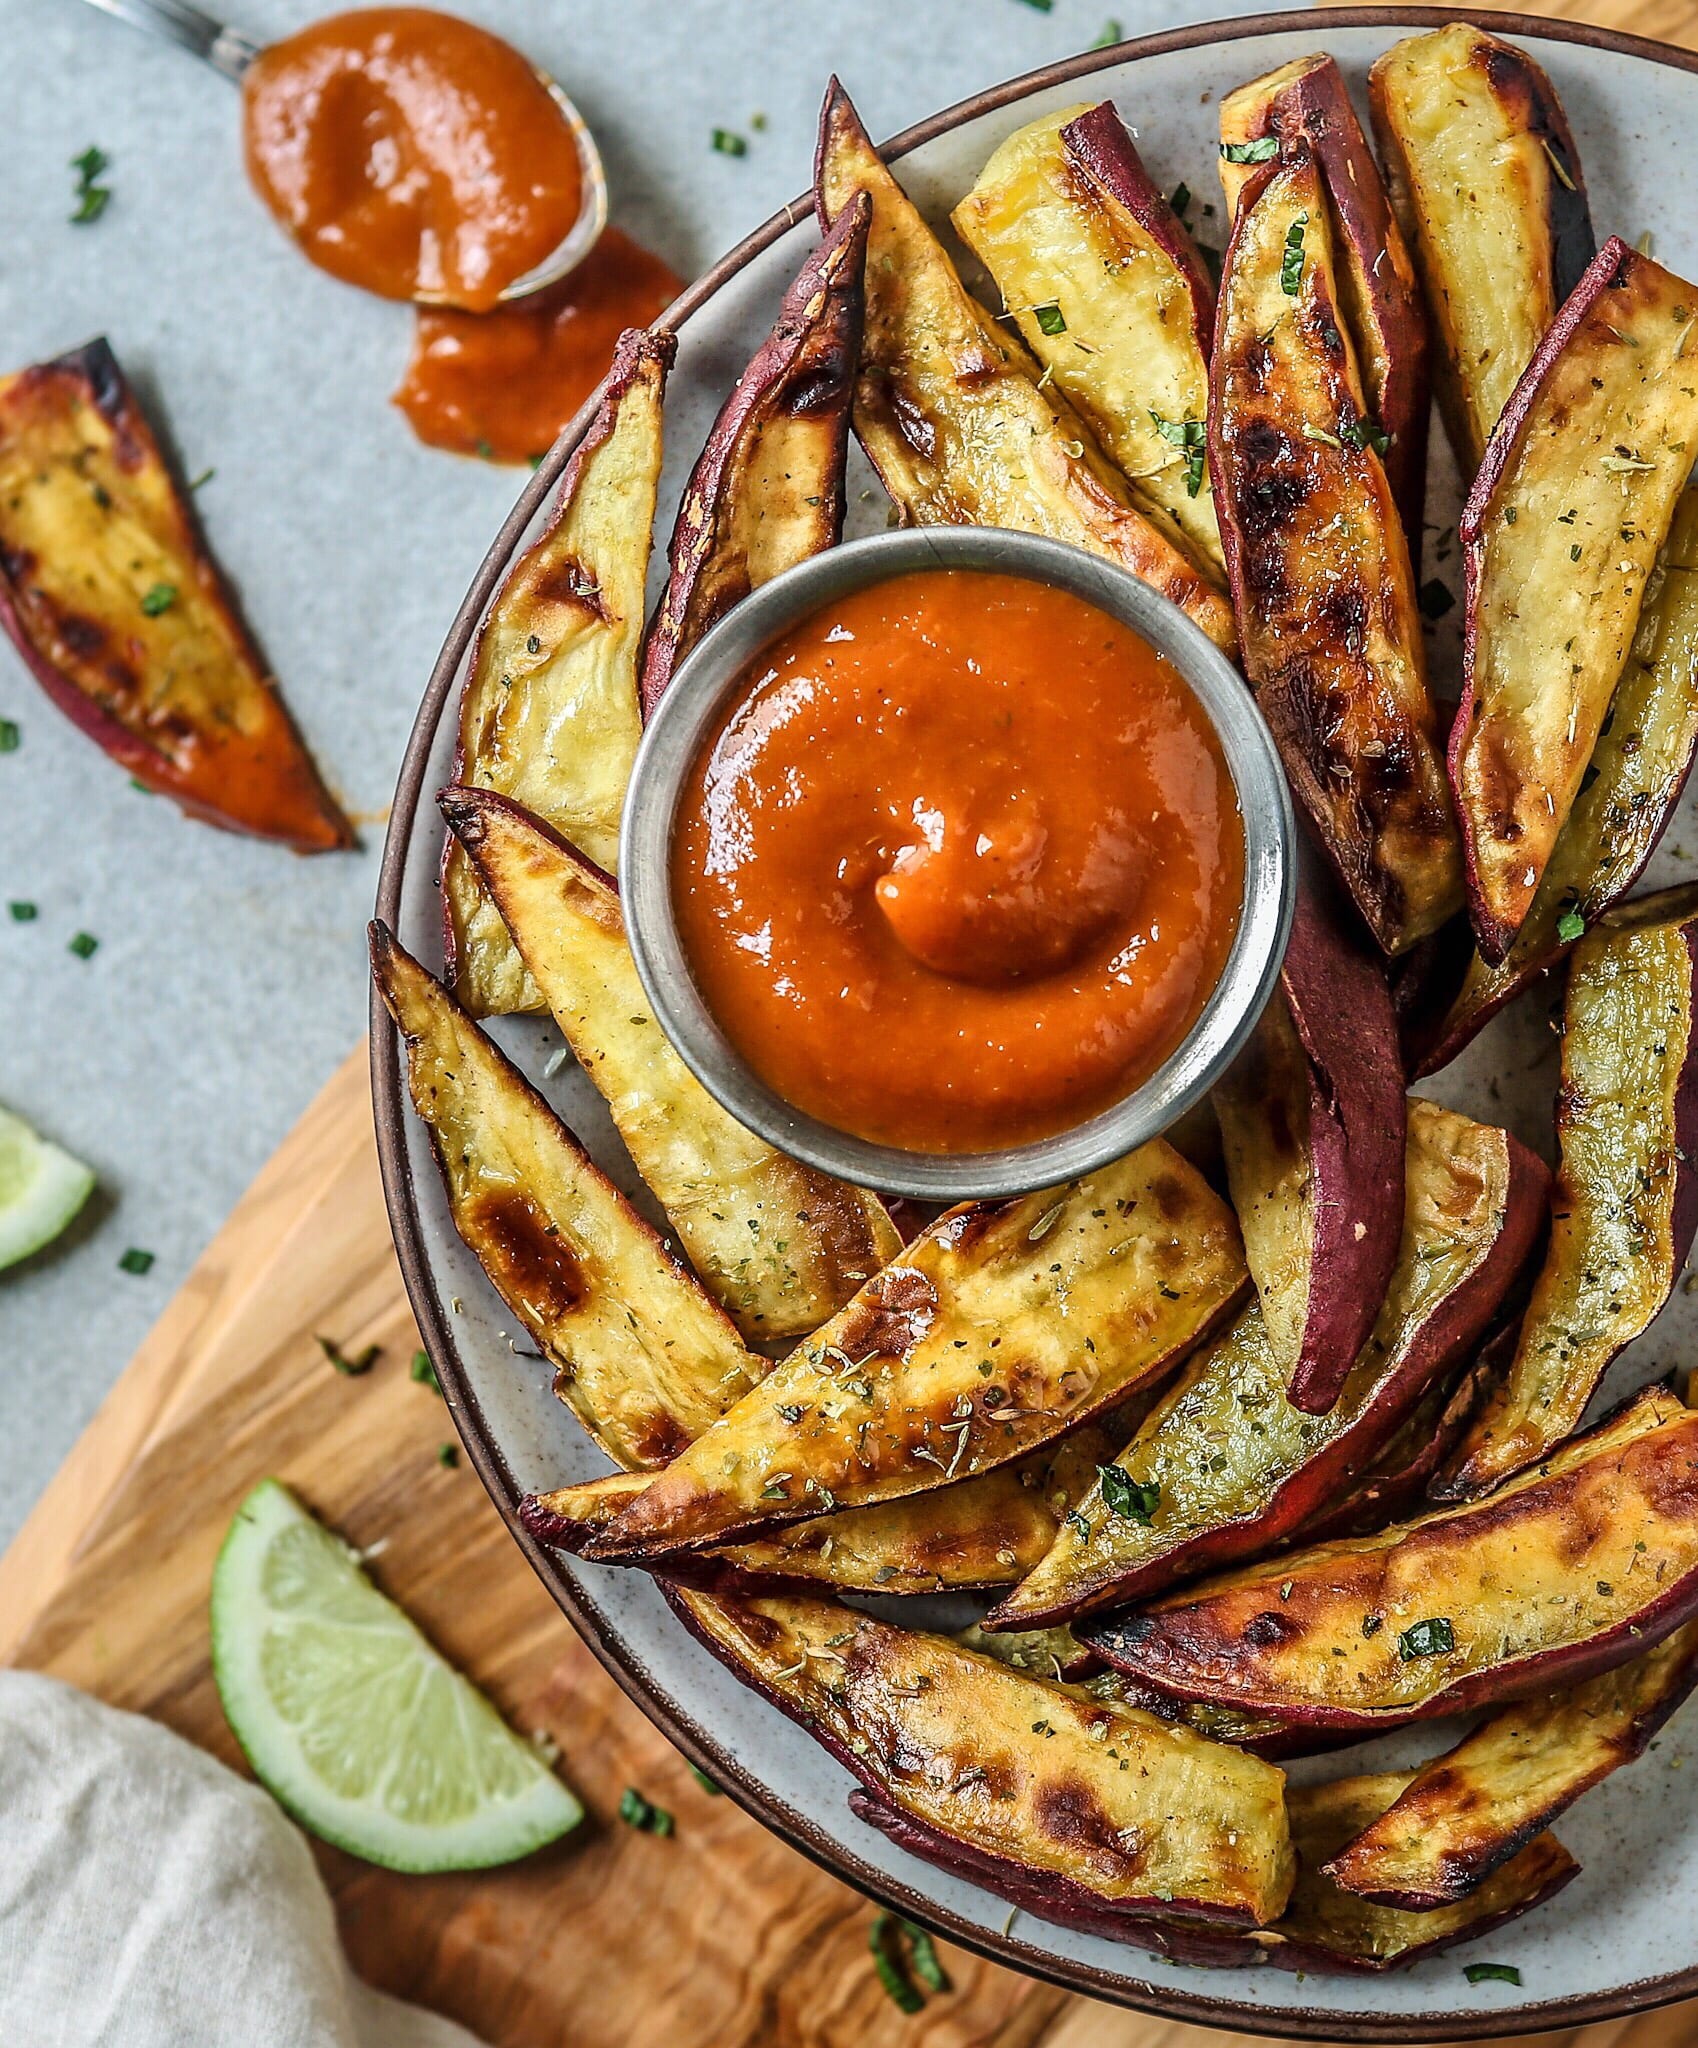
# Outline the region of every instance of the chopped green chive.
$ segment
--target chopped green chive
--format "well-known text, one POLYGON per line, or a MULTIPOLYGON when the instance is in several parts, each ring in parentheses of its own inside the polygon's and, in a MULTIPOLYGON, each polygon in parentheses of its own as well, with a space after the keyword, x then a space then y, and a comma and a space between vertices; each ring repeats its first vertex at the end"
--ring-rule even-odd
POLYGON ((769 125, 767 115, 761 111, 755 111, 749 118, 749 125, 752 131, 758 133, 764 133, 769 125))
POLYGON ((1567 911, 1559 917, 1556 929, 1558 938, 1565 943, 1576 941, 1583 936, 1586 928, 1584 918, 1578 911, 1567 911))
POLYGON ((1282 290, 1286 295, 1295 297, 1299 290, 1303 267, 1303 246, 1308 217, 1307 212, 1301 212, 1291 221, 1287 234, 1282 258, 1280 280, 1282 290))
POLYGON ((1520 1971, 1516 1966, 1488 1963, 1478 1963, 1464 1966, 1464 1976, 1471 1985, 1487 1981, 1501 1981, 1518 1986, 1523 1982, 1520 1971))
POLYGON ((1371 446, 1377 454, 1384 456, 1390 448, 1392 436, 1369 420, 1358 419, 1340 423, 1339 438, 1348 447, 1359 450, 1371 446))
POLYGON ((1424 1657, 1449 1653, 1455 1646, 1452 1624, 1447 1617, 1432 1617, 1415 1623, 1398 1636, 1398 1649, 1400 1660, 1407 1662, 1424 1657))
POLYGON ((421 1349, 414 1352, 408 1373, 412 1381, 423 1385, 440 1395, 442 1390, 432 1362, 427 1352, 421 1349))
POLYGON ((1221 158, 1225 161, 1237 164, 1255 164, 1269 161, 1278 155, 1280 145, 1277 136, 1265 136, 1248 142, 1223 144, 1220 151, 1221 158))
POLYGON ((1057 303, 1051 303, 1033 308, 1034 316, 1042 333, 1049 337, 1067 332, 1065 318, 1057 303))
POLYGON ((1191 203, 1192 195, 1189 186, 1182 181, 1171 194, 1169 203, 1173 211, 1182 221, 1191 203))
POLYGON ((1039 12, 1048 13, 1053 11, 1054 0, 1022 0, 1024 4, 1039 12))
POLYGON ((26 900, 13 900, 8 905, 9 913, 13 922, 24 923, 36 920, 38 913, 38 907, 34 902, 26 900))
POLYGON ((68 941, 68 950, 77 957, 86 961, 98 950, 99 940, 85 931, 79 931, 68 941))
POLYGON ((214 467, 208 467, 190 481, 187 487, 191 493, 195 492, 215 478, 217 472, 214 467))
POLYGON ((16 722, 8 718, 0 718, 0 753, 7 753, 17 751, 21 744, 21 731, 16 722))
POLYGON ((71 167, 77 174, 76 198, 78 207, 69 218, 72 224, 89 224, 100 218, 111 198, 111 190, 97 182, 111 162, 99 148, 92 145, 70 161, 71 167))
POLYGON ((1124 40, 1124 25, 1118 18, 1109 18, 1090 47, 1096 49, 1111 47, 1124 40))
POLYGON ((1098 1467, 1100 1484, 1105 1503, 1115 1514, 1145 1526, 1150 1526, 1161 1499, 1160 1482, 1135 1480, 1122 1466, 1110 1464, 1098 1467))
POLYGON ((674 1830, 674 1821, 670 1813, 647 1800, 636 1788, 628 1787, 621 1798, 617 1816, 633 1829, 661 1836, 670 1836, 674 1830))
POLYGON ((120 1270, 132 1275, 145 1275, 155 1263, 155 1254, 143 1249, 132 1247, 125 1250, 117 1262, 120 1270))
POLYGON ((315 1335, 315 1339, 326 1359, 339 1374, 350 1377, 360 1376, 368 1372, 380 1353, 380 1347, 375 1343, 370 1344, 356 1356, 348 1357, 337 1343, 321 1335, 315 1335))
POLYGON ((1206 432, 1204 423, 1198 419, 1170 420, 1151 409, 1150 417, 1157 433, 1165 442, 1181 451, 1185 459, 1187 494, 1193 498, 1198 495, 1203 484, 1206 454, 1206 432))
POLYGON ((898 1917, 890 1912, 881 1912, 874 1920, 869 1935, 869 1945, 880 1981, 887 1994, 902 2012, 912 2015, 921 2011, 925 2003, 924 1992, 912 1981, 901 1946, 898 1917))
POLYGON ((900 1922, 901 1929, 907 1935, 910 1947, 913 1973, 925 1988, 936 1993, 948 1992, 952 1986, 939 1958, 932 1937, 923 1929, 903 1917, 900 1922))
POLYGON ((486 439, 480 438, 475 445, 475 452, 478 458, 488 462, 495 460, 495 451, 492 444, 486 439))
POLYGON ((686 1760, 687 1766, 700 1788, 710 1796, 721 1796, 722 1788, 706 1773, 691 1761, 686 1760))
POLYGON ((437 1462, 443 1467, 449 1469, 458 1469, 460 1454, 458 1445, 451 1443, 444 1443, 439 1446, 437 1453, 437 1462))
POLYGON ((736 132, 717 127, 712 130, 711 139, 713 151, 727 156, 740 158, 747 154, 748 146, 746 139, 736 132))
POLYGON ((1418 594, 1418 603, 1423 616, 1430 620, 1441 618, 1454 607, 1455 597, 1444 583, 1435 578, 1422 585, 1418 594))
POLYGON ((157 617, 172 607, 178 596, 177 586, 164 582, 159 582, 150 587, 140 599, 141 609, 146 616, 157 617))

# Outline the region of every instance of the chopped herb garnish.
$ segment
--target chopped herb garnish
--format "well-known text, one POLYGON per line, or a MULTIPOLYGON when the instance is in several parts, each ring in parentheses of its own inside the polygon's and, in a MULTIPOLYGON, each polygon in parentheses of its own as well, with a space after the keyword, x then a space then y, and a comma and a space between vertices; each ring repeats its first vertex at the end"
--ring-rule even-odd
POLYGON ((1486 1981, 1501 1981, 1520 1986, 1522 1979, 1519 1967, 1489 1963, 1477 1963, 1464 1966, 1464 1976, 1471 1985, 1486 1981))
POLYGON ((8 905, 9 913, 13 922, 22 923, 34 921, 38 915, 38 907, 34 902, 26 900, 13 900, 8 905))
POLYGON ((938 1993, 948 1992, 952 1987, 939 1958, 932 1938, 926 1931, 904 1918, 900 1923, 902 1930, 907 1936, 910 1944, 913 1973, 928 1990, 938 1993))
POLYGON ((1280 280, 1282 291, 1289 296, 1296 296, 1299 290, 1303 266, 1303 243, 1308 217, 1306 212, 1300 212, 1292 221, 1288 229, 1282 259, 1280 280))
POLYGON ((352 1358, 345 1354, 335 1341, 318 1334, 314 1338, 327 1360, 339 1374, 351 1377, 360 1376, 368 1372, 380 1353, 380 1346, 374 1342, 352 1358))
POLYGON ((769 124, 767 115, 761 111, 756 111, 749 116, 749 126, 754 132, 761 133, 765 132, 769 124))
POLYGON ((1569 557, 1572 562, 1577 562, 1581 559, 1582 547, 1580 543, 1572 543, 1569 550, 1569 557))
POLYGON ((68 950, 77 957, 86 961, 98 950, 99 940, 85 931, 79 931, 68 941, 68 950))
POLYGON ((1186 465, 1187 494, 1194 498, 1199 494, 1203 483, 1206 452, 1206 430, 1203 421, 1189 418, 1179 421, 1170 420, 1151 409, 1150 417, 1157 433, 1166 442, 1182 452, 1186 465))
POLYGON ((143 1249, 132 1247, 125 1250, 117 1262, 120 1270, 132 1275, 145 1275, 155 1263, 155 1254, 143 1249))
POLYGON ((1135 1480, 1122 1466, 1110 1464, 1098 1467, 1100 1484, 1105 1503, 1116 1515, 1150 1527, 1161 1499, 1160 1482, 1135 1480))
POLYGON ((77 175, 76 197, 78 209, 69 217, 72 224, 90 224, 101 217, 112 196, 110 189, 97 182, 111 161, 97 146, 91 146, 69 162, 77 175))
POLYGON ((701 1789, 710 1796, 721 1796, 722 1789, 711 1777, 692 1762, 686 1760, 689 1771, 701 1789))
POLYGON ((197 491, 216 477, 216 468, 209 466, 189 482, 187 488, 192 493, 197 491))
POLYGON ((1559 917, 1556 928, 1558 939, 1566 943, 1575 941, 1583 936, 1586 928, 1583 916, 1576 911, 1567 911, 1559 917))
POLYGON ((717 127, 712 130, 711 137, 712 148, 718 153, 732 157, 742 157, 747 154, 748 146, 746 139, 736 132, 717 127))
POLYGON ((146 616, 157 617, 172 607, 178 596, 177 587, 164 581, 151 586, 143 595, 140 601, 141 610, 146 616))
POLYGON ((1118 18, 1109 18, 1101 31, 1090 47, 1096 49, 1110 47, 1124 40, 1124 25, 1118 18))
POLYGON ((1422 585, 1418 595, 1419 607, 1424 617, 1430 620, 1437 620, 1453 608, 1455 603, 1454 595, 1443 582, 1435 578, 1422 585))
POLYGON ((890 1912, 881 1912, 874 1920, 869 1935, 869 1949, 874 1959, 880 1982, 887 1994, 902 2012, 911 2015, 922 2011, 925 2001, 924 1994, 909 1974, 906 1958, 902 1951, 898 1918, 890 1912))
POLYGON ((670 1836, 674 1830, 673 1817, 668 1811, 653 1804, 635 1788, 628 1787, 622 1796, 618 1809, 618 1817, 633 1829, 661 1836, 670 1836))
POLYGON ((1057 302, 1034 307, 1033 312, 1041 332, 1047 336, 1054 336, 1067 331, 1065 318, 1057 302))
POLYGON ((444 1443, 439 1446, 437 1453, 437 1461, 443 1468, 454 1469, 459 1466, 459 1446, 451 1443, 444 1443))
POLYGON ((1182 181, 1174 190, 1170 198, 1170 205, 1175 214, 1180 217, 1182 221, 1191 203, 1192 195, 1189 186, 1182 181))
POLYGON ((17 751, 21 744, 21 731, 16 722, 8 718, 0 718, 0 753, 7 753, 17 751))
POLYGON ((486 439, 479 438, 474 446, 477 457, 487 462, 495 460, 495 451, 492 444, 486 439))
POLYGON ((1453 1629, 1450 1619, 1441 1616, 1420 1620, 1398 1636, 1399 1659, 1406 1662, 1429 1656, 1449 1653, 1455 1646, 1453 1629))
POLYGON ((1359 418, 1351 421, 1340 423, 1339 438, 1344 445, 1357 450, 1370 446, 1379 455, 1384 456, 1390 448, 1392 437, 1368 419, 1359 418))
POLYGON ((413 1354, 408 1374, 412 1381, 425 1386, 439 1395, 443 1392, 428 1352, 420 1349, 413 1354))
POLYGON ((1383 1627, 1383 1617, 1372 1614, 1366 1614, 1362 1622, 1362 1633, 1365 1638, 1372 1638, 1383 1627))
POLYGON ((1265 136, 1248 142, 1222 144, 1219 154, 1224 161, 1237 164, 1254 164, 1269 161, 1278 155, 1280 145, 1277 136, 1265 136))

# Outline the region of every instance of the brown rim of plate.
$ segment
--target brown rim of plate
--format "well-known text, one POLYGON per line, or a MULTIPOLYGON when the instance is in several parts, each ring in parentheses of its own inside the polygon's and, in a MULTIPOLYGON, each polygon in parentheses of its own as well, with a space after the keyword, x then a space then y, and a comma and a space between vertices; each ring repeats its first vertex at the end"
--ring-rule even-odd
MULTIPOLYGON (((1242 2002, 1125 1976, 1056 1956, 1012 1936, 987 1932, 865 1862, 800 1814, 778 1803, 707 1730, 655 1697, 641 1663, 622 1646, 608 1643, 558 1559, 523 1528, 517 1510, 520 1490, 483 1425, 444 1310, 430 1282, 405 1133, 408 1106, 395 1031, 374 986, 371 997, 370 1040, 376 1137, 386 1204, 407 1294, 471 1463, 533 1569, 598 1661, 624 1692, 690 1761, 709 1773, 745 1811, 833 1876, 975 1954, 1063 1988, 1127 2008, 1192 2023, 1283 2038, 1341 2042, 1434 2043, 1573 2028, 1634 2014, 1698 1994, 1698 1964, 1601 1993, 1504 2007, 1442 2010, 1416 2015, 1242 2002)), ((1481 18, 1479 9, 1387 5, 1304 9, 1211 21, 1080 53, 967 98, 896 135, 879 152, 892 162, 966 122, 1045 90, 1139 58, 1313 28, 1318 41, 1335 28, 1425 29, 1481 18)), ((503 524, 454 619, 427 686, 401 767, 380 867, 376 914, 394 928, 430 751, 472 635, 541 501, 556 484, 599 400, 598 391, 565 428, 503 524)), ((1650 39, 1582 23, 1490 9, 1485 18, 1492 33, 1601 49, 1686 72, 1698 72, 1698 55, 1650 39)), ((814 211, 811 189, 774 214, 681 294, 655 324, 674 331, 784 233, 814 211)), ((1129 1972, 1142 1951, 1127 1949, 1129 1972)))

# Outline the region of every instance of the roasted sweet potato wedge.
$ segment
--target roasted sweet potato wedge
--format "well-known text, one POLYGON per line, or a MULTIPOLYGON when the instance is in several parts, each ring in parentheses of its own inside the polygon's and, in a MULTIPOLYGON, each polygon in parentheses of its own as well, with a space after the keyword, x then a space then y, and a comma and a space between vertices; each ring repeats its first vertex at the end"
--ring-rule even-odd
POLYGON ((695 1080, 654 1021, 627 945, 615 886, 539 820, 492 792, 462 788, 446 791, 440 801, 451 826, 567 1041, 604 1097, 632 1159, 664 1208, 705 1285, 750 1340, 780 1339, 814 1330, 847 1302, 866 1279, 901 1251, 901 1240, 879 1198, 790 1160, 737 1123, 695 1080))
POLYGON ((1413 1039, 1417 1072, 1430 1074, 1449 1062, 1499 1009, 1560 959, 1565 950, 1636 883, 1674 813, 1698 747, 1698 491, 1687 489, 1678 502, 1668 540, 1651 579, 1630 658, 1614 693, 1573 807, 1559 834, 1528 913, 1501 963, 1491 966, 1476 950, 1455 993, 1435 1022, 1417 1024, 1413 1039))
POLYGON ((645 720, 652 712, 676 667, 707 630, 755 588, 782 571, 836 544, 843 528, 845 464, 861 332, 869 202, 848 205, 788 288, 772 332, 746 368, 716 419, 682 496, 670 546, 668 583, 642 649, 641 700, 645 720))
POLYGON ((670 1596, 688 1625, 739 1677, 804 1726, 881 1800, 925 1832, 924 1854, 1063 1924, 1111 1923, 1153 1905, 1172 1919, 1248 1927, 1275 1919, 1289 1895, 1294 1872, 1279 1769, 1146 1715, 1045 1683, 944 1637, 914 1633, 829 1601, 803 1597, 742 1597, 677 1589, 670 1596))
POLYGON ((503 1298, 556 1368, 556 1389, 595 1441, 628 1470, 658 1467, 698 1436, 760 1376, 766 1362, 746 1352, 729 1320, 678 1264, 549 1107, 439 983, 379 924, 372 925, 373 976, 406 1043, 411 1098, 432 1133, 455 1224, 503 1298))
POLYGON ((1580 1681, 1631 1659, 1698 1613, 1698 1415, 1656 1388, 1484 1501, 1439 1512, 1370 1537, 1289 1553, 1077 1632, 1107 1660, 1178 1697, 1203 1699, 1314 1726, 1361 1730, 1440 1715, 1580 1681))
MULTIPOLYGON (((460 703, 454 781, 498 790, 546 821, 607 872, 616 870, 620 815, 640 732, 637 667, 662 444, 662 398, 676 343, 669 334, 631 330, 622 336, 597 414, 564 471, 550 527, 511 568, 481 627, 460 703)), ((451 978, 462 1003, 475 1015, 543 1010, 545 1005, 461 849, 451 838, 443 852, 445 943, 451 978)))
POLYGON ((1628 902, 1611 913, 1575 948, 1570 967, 1556 1117, 1560 1162, 1552 1193, 1552 1234, 1507 1376, 1486 1403, 1434 1493, 1441 1498, 1472 1498, 1541 1457, 1574 1430, 1612 1358, 1655 1320, 1680 1273, 1698 1225, 1698 1042, 1693 978, 1698 968, 1698 884, 1628 902))
POLYGON ((1427 1389, 1472 1348, 1534 1242, 1542 1217, 1546 1169, 1509 1135, 1423 1101, 1410 1100, 1401 1247, 1378 1319, 1333 1408, 1324 1417, 1305 1414, 1290 1402, 1259 1304, 1251 1303, 1224 1335, 1192 1358, 1130 1443, 1066 1522, 1044 1562, 989 1617, 999 1629, 1047 1624, 1115 1606, 1231 1559, 1258 1553, 1295 1531, 1365 1466, 1427 1389))
POLYGON ((131 775, 203 821, 312 853, 351 846, 353 830, 325 788, 207 547, 197 521, 109 344, 103 340, 0 379, 0 624, 51 701, 131 775))
POLYGON ((1078 416, 1049 403, 1020 348, 966 290, 945 251, 875 151, 848 97, 833 79, 822 114, 815 192, 822 222, 828 226, 864 191, 871 199, 864 338, 854 411, 856 433, 905 522, 1000 526, 1061 539, 1116 562, 1171 598, 1229 654, 1237 643, 1229 604, 1210 576, 1193 560, 1166 519, 1156 520, 1134 504, 1128 485, 1093 448, 1078 416))
POLYGON ((1442 767, 1435 710, 1429 696, 1410 556, 1343 319, 1333 232, 1317 160, 1302 148, 1262 166, 1242 194, 1223 273, 1212 369, 1209 442, 1214 488, 1245 666, 1299 799, 1353 901, 1384 952, 1402 952, 1444 922, 1462 901, 1461 850, 1442 767))
POLYGON ((1385 1812, 1328 1859, 1324 1871, 1340 1888, 1382 1904, 1425 1915, 1470 1895, 1587 1790, 1641 1754, 1652 1737, 1698 1682, 1698 1624, 1686 1625, 1642 1657, 1576 1686, 1505 1707, 1485 1720, 1453 1748, 1424 1766, 1385 1812))
POLYGON ((1405 1091, 1396 1016, 1382 970, 1350 937, 1327 892, 1305 883, 1300 892, 1278 985, 1245 1052, 1213 1091, 1229 1185, 1261 1307, 1266 1342, 1283 1375, 1287 1399, 1305 1412, 1325 1413, 1335 1402, 1387 1294, 1403 1231, 1405 1091))
POLYGON ((1435 335, 1439 400, 1464 479, 1473 473, 1509 396, 1560 306, 1592 258, 1595 246, 1577 149, 1549 78, 1528 53, 1471 24, 1456 23, 1401 41, 1378 60, 1370 74, 1370 108, 1396 209, 1421 274, 1435 335))
POLYGON ((1467 852, 1471 920, 1485 960, 1502 961, 1525 920, 1576 796, 1634 641, 1650 582, 1698 443, 1698 333, 1698 289, 1613 238, 1590 267, 1541 343, 1499 421, 1458 528, 1466 564, 1465 689, 1450 739, 1449 766, 1467 852))
POLYGON ((918 1493, 1016 1460, 1155 1381, 1227 1314, 1247 1283, 1238 1234, 1229 1210, 1184 1161, 1159 1140, 1068 1186, 1008 1200, 965 1205, 940 1217, 834 1319, 773 1370, 766 1398, 745 1400, 630 1504, 589 1555, 640 1560, 725 1541, 843 1507, 918 1493))
POLYGON ((1335 59, 1321 53, 1294 60, 1226 96, 1220 106, 1221 174, 1230 214, 1253 173, 1253 145, 1267 137, 1277 140, 1281 157, 1307 151, 1318 164, 1336 234, 1339 302, 1348 327, 1389 482, 1401 513, 1412 554, 1418 553, 1425 488, 1429 399, 1427 315, 1411 256, 1335 59))
POLYGON ((1063 109, 1017 131, 1000 146, 951 217, 960 237, 985 265, 1029 348, 1146 507, 1179 531, 1191 552, 1225 588, 1225 568, 1207 475, 1204 435, 1214 290, 1192 238, 1147 172, 1112 103, 1063 109))

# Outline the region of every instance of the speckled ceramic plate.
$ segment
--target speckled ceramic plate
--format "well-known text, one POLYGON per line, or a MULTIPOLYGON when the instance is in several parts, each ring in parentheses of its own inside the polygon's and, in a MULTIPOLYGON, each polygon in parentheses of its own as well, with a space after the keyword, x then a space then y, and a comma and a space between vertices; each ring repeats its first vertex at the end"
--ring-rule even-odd
MULTIPOLYGON (((374 1002, 373 1049, 380 1150, 392 1221, 413 1306, 476 1466, 520 1544, 573 1623, 633 1699, 752 1813, 845 1880, 1000 1961, 1111 2000, 1196 2021, 1293 2036, 1422 2042, 1582 2024, 1698 1992, 1698 1754, 1698 1708, 1671 1723, 1650 1755, 1588 1795, 1559 1825, 1584 1872, 1557 1900, 1481 1943, 1382 1978, 1301 1978, 1270 1969, 1198 1970, 1043 1923, 969 1883, 906 1855, 848 1812, 849 1774, 690 1639, 644 1576, 557 1559, 519 1530, 514 1506, 523 1492, 589 1478, 608 1468, 550 1392, 547 1371, 513 1353, 510 1319, 453 1230, 424 1131, 406 1108, 394 1033, 374 1002), (1469 1959, 1515 1965, 1522 1983, 1465 1981, 1469 1959)), ((1005 134, 1042 113, 1085 97, 1115 97, 1163 189, 1183 181, 1216 201, 1214 103, 1230 88, 1307 51, 1331 50, 1360 96, 1367 65, 1403 31, 1461 18, 1454 10, 1391 8, 1268 15, 1189 28, 1079 57, 983 94, 910 130, 890 145, 906 187, 939 224, 1005 134)), ((1653 233, 1658 259, 1698 277, 1698 225, 1681 165, 1698 127, 1698 60, 1660 46, 1567 23, 1493 14, 1491 27, 1526 42, 1553 76, 1580 142, 1598 235, 1653 233)), ((379 912, 423 960, 441 965, 437 870, 444 829, 431 798, 450 773, 453 703, 476 624, 513 555, 530 538, 582 420, 556 446, 501 531, 464 604, 428 688, 399 783, 382 873, 379 912)), ((782 290, 816 232, 805 198, 758 230, 676 304, 680 351, 667 398, 668 457, 658 532, 668 533, 676 494, 722 397, 769 326, 782 290)), ((1544 1002, 1535 994, 1489 1028, 1430 1092, 1486 1120, 1505 1121, 1547 1154, 1556 1057, 1544 1002)), ((542 1078, 558 1034, 537 1020, 503 1020, 495 1034, 622 1184, 634 1179, 597 1095, 573 1066, 542 1078)), ((1611 1376, 1609 1395, 1687 1357, 1698 1301, 1682 1294, 1611 1376)), ((1425 569, 1460 590, 1454 475, 1434 473, 1425 569)), ((1427 1730, 1350 1752, 1347 1768, 1386 1768, 1430 1752, 1444 1732, 1427 1730)), ((1698 847, 1690 794, 1646 885, 1690 873, 1684 846, 1698 847)), ((1437 673, 1457 670, 1453 613, 1436 638, 1437 673)), ((883 495, 850 495, 863 522, 883 522, 883 495)), ((1295 1767, 1336 1773, 1336 1759, 1295 1767)))

